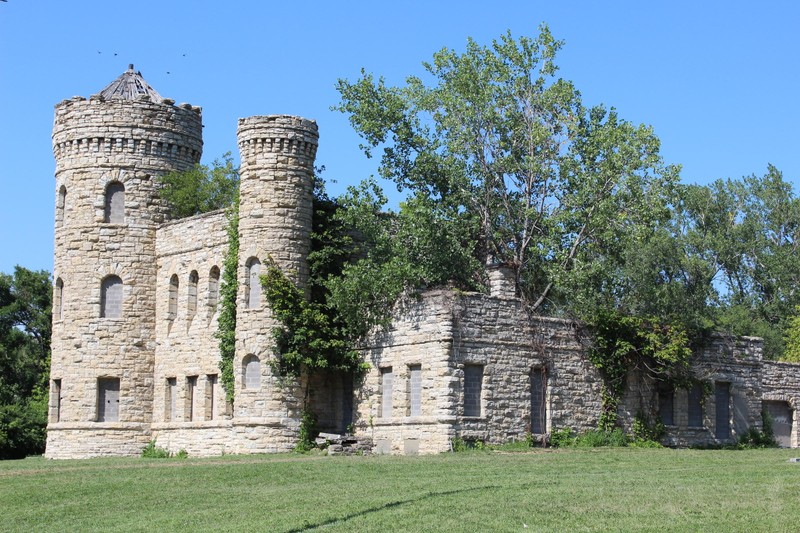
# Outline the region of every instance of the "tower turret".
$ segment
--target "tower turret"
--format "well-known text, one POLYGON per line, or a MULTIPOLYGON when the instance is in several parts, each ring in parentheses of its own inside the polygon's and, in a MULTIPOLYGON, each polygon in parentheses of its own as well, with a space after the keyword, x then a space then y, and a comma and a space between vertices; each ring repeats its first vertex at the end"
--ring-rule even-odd
POLYGON ((155 230, 166 214, 163 203, 159 200, 154 177, 175 170, 186 170, 199 161, 202 149, 201 109, 162 98, 132 66, 101 92, 87 99, 78 96, 56 105, 53 141, 56 168, 55 289, 52 350, 50 418, 48 428, 47 457, 137 454, 149 437, 153 403, 153 377, 156 270, 155 230))
POLYGON ((271 332, 275 324, 262 297, 259 277, 267 260, 271 257, 289 277, 302 286, 308 281, 307 257, 310 249, 310 240, 315 157, 318 144, 318 128, 314 121, 288 115, 251 116, 239 120, 237 136, 241 159, 239 238, 239 289, 237 321, 237 351, 234 366, 237 374, 236 417, 259 420, 269 427, 278 427, 278 433, 269 439, 279 447, 292 448, 296 439, 294 423, 299 415, 296 391, 275 386, 267 361, 273 351, 271 332))

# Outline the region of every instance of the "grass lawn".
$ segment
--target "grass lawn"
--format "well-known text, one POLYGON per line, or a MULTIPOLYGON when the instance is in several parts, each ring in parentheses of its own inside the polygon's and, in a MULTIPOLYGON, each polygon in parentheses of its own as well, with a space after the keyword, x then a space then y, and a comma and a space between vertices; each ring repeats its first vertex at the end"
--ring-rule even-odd
POLYGON ((695 450, 607 448, 533 451, 526 453, 471 452, 422 457, 330 457, 309 455, 233 456, 199 459, 112 459, 54 462, 39 458, 0 462, 0 531, 299 531, 559 531, 800 531, 800 463, 788 463, 789 458, 800 456, 800 450, 699 451, 695 450))

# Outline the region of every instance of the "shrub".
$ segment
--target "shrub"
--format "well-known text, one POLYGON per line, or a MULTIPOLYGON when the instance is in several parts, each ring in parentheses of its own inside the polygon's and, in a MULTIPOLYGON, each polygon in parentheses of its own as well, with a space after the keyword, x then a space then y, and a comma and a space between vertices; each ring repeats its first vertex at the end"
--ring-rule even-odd
POLYGON ((588 430, 577 437, 575 441, 575 446, 580 447, 603 447, 607 446, 618 447, 624 447, 628 445, 629 441, 628 437, 619 427, 610 431, 604 430, 588 430))
MULTIPOLYGON (((142 450, 141 456, 144 458, 152 458, 156 459, 167 458, 172 457, 169 451, 156 445, 156 440, 151 440, 142 450)), ((183 450, 185 454, 185 450, 183 450)))

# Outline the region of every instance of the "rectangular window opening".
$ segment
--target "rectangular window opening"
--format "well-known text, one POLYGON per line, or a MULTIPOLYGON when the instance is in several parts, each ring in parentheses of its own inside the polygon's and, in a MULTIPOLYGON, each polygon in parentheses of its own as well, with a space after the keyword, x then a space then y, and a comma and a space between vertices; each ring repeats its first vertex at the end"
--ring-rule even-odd
POLYGON ((54 379, 52 382, 52 399, 51 403, 53 410, 51 414, 51 420, 54 422, 60 422, 61 418, 62 392, 62 383, 61 379, 54 379))
POLYGON ((188 421, 194 421, 195 415, 197 411, 195 407, 195 391, 197 384, 198 376, 188 376, 186 379, 187 388, 186 395, 186 415, 185 419, 188 421))
POLYGON ((660 387, 658 392, 659 404, 659 413, 661 420, 664 425, 670 426, 674 425, 674 389, 664 386, 660 387))
POLYGON ((545 368, 534 368, 531 372, 531 425, 530 432, 533 434, 543 434, 547 432, 546 427, 546 397, 547 393, 545 368))
POLYGON ((102 422, 115 422, 119 421, 119 408, 120 382, 119 378, 98 378, 98 398, 97 421, 102 422))
POLYGON ((409 407, 408 416, 421 416, 422 412, 422 382, 421 365, 409 365, 409 394, 408 403, 409 407))
POLYGON ((481 417, 481 400, 483 373, 483 365, 471 365, 464 366, 464 416, 469 417, 481 417))
POLYGON ((392 414, 392 408, 393 378, 392 367, 381 368, 381 418, 391 418, 392 414))
POLYGON ((176 421, 176 402, 177 396, 176 392, 177 386, 177 380, 174 376, 170 378, 167 378, 166 397, 165 402, 165 417, 167 421, 176 421))
POLYGON ((703 394, 702 386, 696 383, 688 392, 688 402, 687 406, 688 424, 689 427, 703 427, 703 406, 702 404, 703 394))
POLYGON ((216 374, 206 375, 206 401, 205 416, 206 420, 214 420, 217 416, 215 404, 216 400, 218 377, 216 374))

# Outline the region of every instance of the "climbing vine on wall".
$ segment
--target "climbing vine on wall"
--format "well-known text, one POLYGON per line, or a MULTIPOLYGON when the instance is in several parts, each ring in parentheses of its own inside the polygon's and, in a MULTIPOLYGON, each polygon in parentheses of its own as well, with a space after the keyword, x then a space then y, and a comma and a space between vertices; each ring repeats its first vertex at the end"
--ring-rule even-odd
POLYGON ((239 202, 238 195, 233 204, 228 211, 228 226, 227 230, 229 246, 224 260, 222 276, 220 287, 220 310, 218 320, 218 327, 215 337, 219 340, 220 358, 219 366, 221 374, 221 383, 226 393, 226 400, 231 403, 234 398, 234 384, 233 364, 235 352, 235 338, 237 314, 236 307, 236 301, 238 289, 238 263, 239 241, 238 223, 239 219, 239 202))
POLYGON ((595 314, 589 322, 594 344, 589 351, 589 359, 600 372, 604 381, 602 393, 602 411, 599 423, 600 429, 612 430, 617 420, 617 408, 624 392, 628 372, 633 369, 643 370, 651 378, 677 386, 688 387, 691 380, 689 361, 692 353, 687 332, 682 326, 663 322, 653 317, 630 316, 615 310, 604 310, 595 314))

